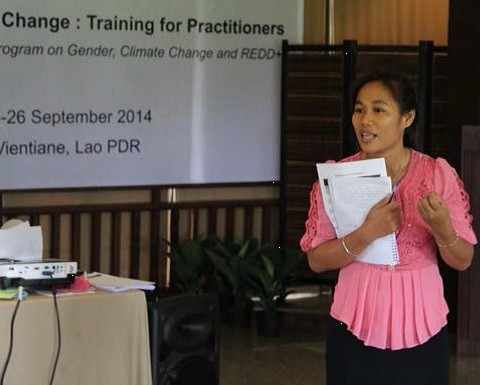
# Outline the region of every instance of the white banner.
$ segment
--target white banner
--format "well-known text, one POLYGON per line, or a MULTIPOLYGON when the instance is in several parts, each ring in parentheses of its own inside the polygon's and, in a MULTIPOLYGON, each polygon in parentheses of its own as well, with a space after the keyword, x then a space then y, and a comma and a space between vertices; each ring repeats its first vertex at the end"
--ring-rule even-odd
POLYGON ((293 43, 301 43, 303 27, 303 0, 24 0, 0 0, 0 189, 175 184, 271 181, 279 179, 280 119, 280 86, 281 40, 286 39, 293 43))

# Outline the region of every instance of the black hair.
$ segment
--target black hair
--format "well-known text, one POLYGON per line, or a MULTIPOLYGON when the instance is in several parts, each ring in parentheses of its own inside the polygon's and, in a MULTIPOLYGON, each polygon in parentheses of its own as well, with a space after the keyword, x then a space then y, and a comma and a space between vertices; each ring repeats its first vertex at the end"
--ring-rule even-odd
POLYGON ((399 106, 401 115, 413 110, 415 111, 415 117, 409 129, 405 131, 403 139, 404 146, 409 147, 413 147, 413 137, 418 117, 418 105, 416 93, 412 83, 407 77, 399 73, 379 72, 372 72, 358 79, 354 86, 352 96, 352 105, 354 108, 357 97, 362 87, 371 82, 379 82, 388 89, 399 106))

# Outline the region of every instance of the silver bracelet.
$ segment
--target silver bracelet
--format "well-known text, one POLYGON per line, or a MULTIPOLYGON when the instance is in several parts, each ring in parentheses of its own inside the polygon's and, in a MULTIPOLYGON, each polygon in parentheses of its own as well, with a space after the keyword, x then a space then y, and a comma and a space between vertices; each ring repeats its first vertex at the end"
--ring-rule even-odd
POLYGON ((346 245, 345 241, 345 237, 342 237, 341 239, 341 243, 344 251, 349 255, 353 257, 357 257, 358 255, 349 250, 349 249, 346 245))

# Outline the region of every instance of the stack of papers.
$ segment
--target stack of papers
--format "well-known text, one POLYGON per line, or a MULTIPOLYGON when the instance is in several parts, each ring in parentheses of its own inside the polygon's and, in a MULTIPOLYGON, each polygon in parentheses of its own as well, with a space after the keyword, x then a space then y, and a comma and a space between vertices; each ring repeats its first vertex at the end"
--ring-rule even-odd
MULTIPOLYGON (((339 163, 318 163, 317 168, 325 210, 334 228, 338 238, 345 236, 361 226, 372 206, 387 195, 392 193, 391 180, 387 175, 385 162, 384 158, 339 163)), ((362 262, 387 265, 396 265, 399 261, 395 234, 393 233, 377 239, 361 252, 356 259, 362 262)))
POLYGON ((0 229, 0 259, 10 262, 21 261, 41 260, 43 251, 43 241, 41 227, 39 226, 30 226, 29 222, 18 221, 13 227, 4 228, 0 229))
POLYGON ((155 290, 155 283, 153 282, 125 278, 94 272, 95 273, 88 274, 87 278, 91 285, 97 289, 114 292, 119 292, 123 291, 136 289, 145 290, 155 290))

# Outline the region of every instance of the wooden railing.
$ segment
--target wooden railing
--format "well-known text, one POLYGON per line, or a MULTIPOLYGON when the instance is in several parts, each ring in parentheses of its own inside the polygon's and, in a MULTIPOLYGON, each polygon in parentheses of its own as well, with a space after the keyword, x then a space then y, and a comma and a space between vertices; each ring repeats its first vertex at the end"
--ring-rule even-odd
POLYGON ((165 253, 166 239, 174 244, 183 239, 211 235, 216 235, 219 239, 240 241, 254 236, 264 242, 278 243, 278 198, 209 200, 173 202, 165 199, 167 188, 160 186, 155 187, 124 189, 120 191, 127 195, 133 190, 140 193, 141 198, 133 202, 102 202, 101 198, 97 202, 85 204, 70 203, 60 205, 56 202, 58 194, 102 194, 113 189, 76 190, 56 190, 48 192, 39 192, 49 201, 40 205, 18 204, 9 204, 5 198, 10 192, 1 193, 1 201, 0 212, 2 223, 11 218, 19 218, 29 221, 31 225, 41 225, 44 239, 44 258, 65 259, 79 262, 79 269, 152 280, 158 282, 165 282, 167 260, 165 253))

